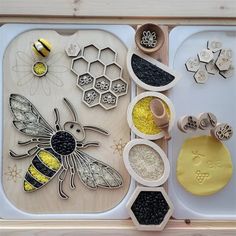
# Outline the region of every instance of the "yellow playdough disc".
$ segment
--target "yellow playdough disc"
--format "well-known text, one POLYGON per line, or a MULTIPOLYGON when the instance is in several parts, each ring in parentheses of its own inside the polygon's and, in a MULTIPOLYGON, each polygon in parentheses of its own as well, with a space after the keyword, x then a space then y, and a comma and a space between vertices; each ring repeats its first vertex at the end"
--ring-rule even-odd
POLYGON ((210 136, 200 136, 198 137, 190 138, 185 141, 180 151, 179 156, 177 162, 177 178, 180 184, 189 192, 195 195, 204 196, 210 195, 222 189, 228 183, 231 178, 233 170, 232 162, 230 153, 226 147, 223 143, 210 136))

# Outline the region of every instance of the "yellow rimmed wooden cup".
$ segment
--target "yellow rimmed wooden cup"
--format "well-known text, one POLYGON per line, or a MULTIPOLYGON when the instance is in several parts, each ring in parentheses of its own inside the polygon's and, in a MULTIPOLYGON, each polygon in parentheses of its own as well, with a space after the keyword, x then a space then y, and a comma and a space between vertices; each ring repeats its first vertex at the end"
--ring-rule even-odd
POLYGON ((151 111, 150 104, 152 100, 157 98, 161 100, 164 104, 166 109, 169 116, 169 124, 168 131, 170 131, 174 124, 175 116, 175 111, 174 106, 170 99, 166 96, 160 93, 156 92, 144 92, 135 97, 130 103, 127 110, 127 122, 133 133, 142 138, 150 140, 156 140, 164 137, 164 133, 161 128, 157 126, 154 120, 153 115, 151 111))

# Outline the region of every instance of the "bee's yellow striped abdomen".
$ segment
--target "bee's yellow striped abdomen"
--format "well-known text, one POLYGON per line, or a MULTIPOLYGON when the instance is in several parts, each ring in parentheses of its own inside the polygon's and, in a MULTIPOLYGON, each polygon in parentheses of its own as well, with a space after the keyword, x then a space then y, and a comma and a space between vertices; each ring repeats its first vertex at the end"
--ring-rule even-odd
POLYGON ((30 165, 28 170, 32 177, 41 183, 46 183, 51 179, 47 177, 41 173, 31 164, 32 165, 30 165))
POLYGON ((39 157, 43 164, 44 164, 49 168, 55 171, 57 171, 61 166, 61 164, 59 160, 53 155, 49 152, 45 150, 41 150, 38 154, 39 157))
POLYGON ((28 192, 36 190, 36 188, 26 181, 24 181, 24 189, 27 193, 28 192))
POLYGON ((24 179, 24 190, 27 192, 31 192, 36 190, 42 187, 48 183, 58 172, 62 166, 61 161, 61 157, 52 150, 52 149, 49 148, 44 150, 40 150, 35 156, 32 161, 32 162, 29 167, 24 179))

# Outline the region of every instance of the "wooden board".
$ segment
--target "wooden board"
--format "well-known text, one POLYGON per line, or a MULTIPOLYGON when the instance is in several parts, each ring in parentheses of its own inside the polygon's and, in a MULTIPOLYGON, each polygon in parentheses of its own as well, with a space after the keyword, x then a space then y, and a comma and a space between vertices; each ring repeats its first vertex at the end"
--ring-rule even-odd
MULTIPOLYGON (((66 235, 71 236, 78 235, 112 235, 116 234, 127 235, 137 235, 135 236, 147 235, 147 232, 137 232, 131 220, 101 221, 52 221, 14 221, 4 220, 0 219, 0 234, 5 236, 22 235, 26 236, 31 235, 55 235, 59 236, 66 235)), ((170 18, 172 13, 176 8, 171 7, 164 18, 159 16, 155 10, 155 17, 150 17, 149 12, 143 17, 139 17, 138 14, 137 9, 135 9, 136 14, 132 18, 128 17, 106 17, 105 15, 101 18, 96 16, 94 17, 70 17, 66 18, 62 17, 55 17, 55 14, 51 14, 47 17, 44 18, 35 16, 31 17, 17 16, 20 10, 19 7, 25 8, 25 6, 19 6, 16 2, 11 5, 17 4, 17 6, 11 16, 5 16, 0 18, 1 23, 9 22, 40 23, 44 22, 47 23, 76 23, 79 21, 85 23, 112 23, 120 23, 141 24, 152 21, 158 24, 192 24, 235 25, 236 21, 234 17, 227 18, 227 9, 221 13, 223 18, 215 18, 216 14, 211 5, 213 1, 206 1, 209 7, 208 11, 213 16, 210 18, 187 18, 183 15, 178 18, 170 18)), ((191 221, 175 220, 170 220, 163 232, 157 234, 161 236, 183 235, 202 236, 210 236, 235 235, 236 229, 236 225, 234 221, 199 221, 195 220, 191 221)), ((164 63, 168 62, 168 44, 162 48, 158 57, 164 63)), ((199 2, 199 8, 195 9, 196 15, 200 16, 202 11, 202 6, 199 2)), ((147 6, 145 2, 140 3, 136 1, 136 5, 140 5, 140 11, 143 11, 143 7, 147 6)), ((30 8, 36 10, 39 4, 35 2, 30 8)), ((182 1, 178 1, 181 6, 183 11, 187 11, 182 1)), ((96 4, 88 10, 92 11, 96 12, 96 4)), ((5 5, 6 8, 10 8, 11 1, 6 1, 7 5, 5 5)), ((164 25, 167 38, 168 36, 168 27, 164 25)), ((166 4, 171 6, 172 1, 166 1, 166 4)), ((156 235, 156 232, 149 232, 148 235, 156 235)), ((125 4, 121 4, 126 9, 123 11, 129 10, 125 4)), ((222 7, 226 2, 228 5, 228 1, 222 1, 222 7)), ((44 4, 44 10, 47 10, 47 4, 44 4)), ((164 5, 156 5, 159 9, 164 5)), ((232 6, 235 1, 230 1, 232 6)), ((162 140, 159 143, 163 145, 162 140)), ((90 2, 86 1, 84 4, 90 2)))
MULTIPOLYGON (((94 43, 100 48, 109 46, 115 50, 118 54, 117 61, 123 67, 125 63, 127 48, 113 35, 104 31, 94 30, 81 30, 72 36, 60 34, 55 31, 49 30, 37 30, 24 33, 15 38, 8 47, 6 51, 3 64, 4 72, 4 108, 3 112, 4 116, 3 173, 3 184, 6 195, 10 202, 19 209, 29 213, 90 213, 106 211, 115 207, 123 198, 129 189, 130 177, 124 167, 121 154, 123 150, 117 150, 116 147, 119 143, 124 144, 130 139, 130 132, 126 120, 126 109, 130 100, 130 92, 125 96, 119 98, 118 105, 115 109, 106 111, 100 107, 89 108, 81 102, 82 91, 76 85, 76 77, 70 70, 71 59, 66 56, 64 49, 70 38, 76 39, 81 47, 94 43), (66 193, 71 197, 67 200, 61 200, 57 193, 58 184, 56 178, 43 188, 33 193, 25 193, 23 189, 23 177, 31 161, 31 157, 20 160, 12 160, 9 156, 9 149, 13 149, 15 152, 24 153, 27 151, 27 146, 21 147, 16 143, 20 140, 27 140, 30 138, 21 134, 13 127, 12 120, 12 114, 10 114, 8 101, 10 93, 17 93, 25 96, 32 102, 46 120, 53 126, 54 120, 53 108, 58 107, 61 117, 61 123, 71 120, 71 115, 63 103, 63 97, 68 98, 74 105, 78 113, 79 121, 83 124, 98 126, 108 130, 111 136, 103 136, 96 133, 88 132, 87 141, 98 141, 101 143, 100 147, 90 148, 84 151, 92 156, 109 164, 121 173, 124 181, 124 186, 116 190, 100 189, 94 191, 87 188, 81 183, 78 177, 76 179, 76 189, 72 191, 69 187, 69 178, 66 179, 65 188, 66 193), (28 63, 27 58, 24 54, 31 56, 31 44, 40 37, 48 39, 52 43, 53 47, 52 53, 59 53, 59 57, 54 62, 63 72, 57 74, 64 85, 60 86, 47 82, 46 86, 50 86, 50 96, 47 96, 44 91, 42 81, 39 81, 38 88, 34 95, 30 95, 30 87, 40 79, 34 78, 28 82, 24 86, 20 86, 16 83, 22 78, 22 73, 14 71, 15 65, 24 67, 23 66, 28 63), (7 174, 9 168, 14 168, 15 164, 19 174, 19 178, 13 179, 7 174)), ((130 86, 130 83, 125 66, 123 72, 123 77, 130 86)), ((65 32, 71 34, 74 32, 65 32)))
POLYGON ((201 17, 215 17, 219 18, 226 17, 224 18, 235 17, 236 5, 233 0, 225 0, 203 1, 205 0, 193 1, 184 0, 172 1, 160 0, 157 2, 154 0, 149 0, 144 2, 140 1, 132 0, 127 1, 125 0, 118 1, 114 0, 109 0, 95 1, 97 0, 86 1, 72 0, 74 1, 62 0, 54 0, 52 3, 45 0, 38 2, 27 0, 18 1, 16 0, 1 0, 0 7, 0 14, 5 15, 21 15, 48 16, 52 15, 56 16, 87 17, 122 17, 144 17, 142 18, 151 17, 173 18, 186 17, 190 18, 201 17))

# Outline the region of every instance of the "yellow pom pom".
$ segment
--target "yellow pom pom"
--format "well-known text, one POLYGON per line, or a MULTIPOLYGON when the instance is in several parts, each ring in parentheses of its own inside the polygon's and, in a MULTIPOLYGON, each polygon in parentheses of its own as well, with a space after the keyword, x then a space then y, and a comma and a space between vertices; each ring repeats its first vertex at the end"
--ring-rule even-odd
POLYGON ((37 56, 47 57, 51 51, 52 47, 52 45, 46 40, 42 38, 39 39, 35 42, 34 43, 32 48, 34 52, 37 56))

